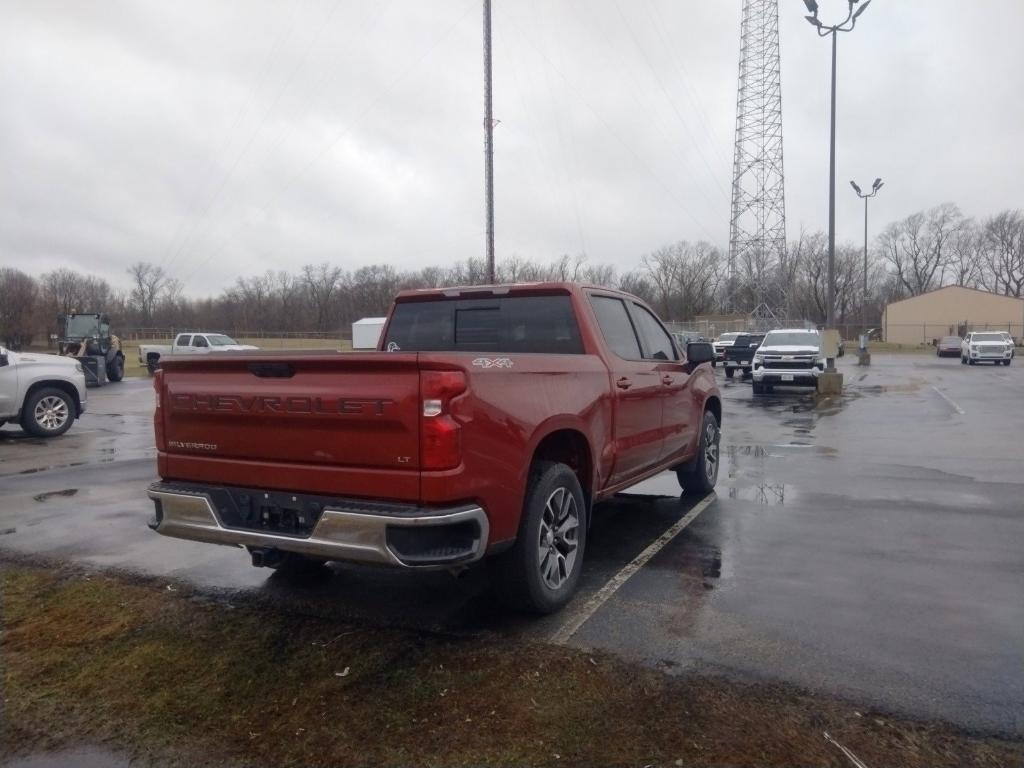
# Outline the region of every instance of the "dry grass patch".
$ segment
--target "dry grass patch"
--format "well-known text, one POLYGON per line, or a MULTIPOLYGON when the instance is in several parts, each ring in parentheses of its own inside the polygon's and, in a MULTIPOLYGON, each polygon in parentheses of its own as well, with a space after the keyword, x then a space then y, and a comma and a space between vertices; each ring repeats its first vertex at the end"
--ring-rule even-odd
POLYGON ((255 607, 233 607, 153 584, 128 583, 112 578, 8 566, 0 574, 3 603, 2 653, 5 743, 21 753, 92 742, 188 765, 552 765, 844 765, 845 758, 822 738, 826 729, 872 766, 1010 766, 1024 761, 1022 744, 967 736, 943 725, 915 723, 854 711, 850 704, 773 686, 743 685, 707 677, 672 677, 589 652, 481 638, 452 638, 347 625, 255 607))

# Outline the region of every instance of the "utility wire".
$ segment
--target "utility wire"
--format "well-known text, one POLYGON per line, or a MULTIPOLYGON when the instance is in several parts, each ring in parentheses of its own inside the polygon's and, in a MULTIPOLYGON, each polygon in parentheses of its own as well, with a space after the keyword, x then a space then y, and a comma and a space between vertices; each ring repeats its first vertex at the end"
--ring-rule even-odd
POLYGON ((656 0, 648 0, 647 8, 659 37, 670 58, 678 68, 681 75, 680 79, 691 105, 696 112, 703 128, 709 139, 709 143, 718 160, 727 167, 731 167, 733 161, 724 155, 716 142, 714 133, 710 128, 705 111, 701 105, 699 96, 689 84, 693 81, 681 59, 676 57, 674 48, 666 36, 665 31, 668 28, 656 0))
MULTIPOLYGON (((466 11, 448 27, 443 32, 422 54, 400 71, 366 108, 341 132, 318 152, 283 184, 279 191, 256 210, 261 214, 266 214, 272 204, 284 197, 298 179, 302 177, 311 167, 361 124, 363 120, 377 108, 388 94, 404 80, 407 75, 429 57, 467 17, 476 8, 476 0, 468 0, 466 11)), ((201 269, 214 258, 220 255, 232 239, 246 226, 244 222, 236 228, 234 232, 222 241, 220 246, 199 263, 185 279, 186 283, 201 269)))
MULTIPOLYGON (((524 38, 529 44, 565 82, 578 98, 594 115, 605 128, 637 162, 679 205, 681 210, 713 242, 715 238, 706 227, 706 226, 690 213, 686 205, 678 196, 658 175, 650 166, 616 130, 610 125, 581 91, 549 57, 541 50, 524 34, 524 38)), ((510 14, 505 13, 506 18, 514 27, 522 29, 516 21, 510 14)))
POLYGON ((271 103, 265 111, 239 153, 223 176, 214 193, 195 220, 189 234, 172 256, 171 263, 183 253, 190 238, 205 221, 213 205, 224 191, 232 176, 265 124, 269 116, 275 109, 297 73, 305 63, 313 49, 325 32, 341 4, 342 0, 336 0, 329 12, 319 25, 285 80, 278 89, 271 103))
POLYGON ((208 180, 212 178, 216 160, 226 152, 234 140, 236 131, 255 103, 259 83, 268 73, 278 51, 293 32, 295 27, 293 15, 292 23, 279 34, 266 54, 245 100, 238 110, 226 133, 226 138, 217 149, 209 157, 203 170, 198 176, 201 180, 195 187, 184 216, 165 247, 160 262, 161 267, 165 266, 174 249, 179 245, 179 240, 200 202, 201 194, 208 180))
POLYGON ((631 23, 623 11, 619 2, 615 0, 615 7, 637 49, 641 55, 661 91, 684 127, 694 149, 698 154, 727 202, 730 198, 724 187, 719 180, 718 175, 711 166, 693 134, 687 121, 682 114, 672 97, 669 93, 651 60, 636 34, 631 23))

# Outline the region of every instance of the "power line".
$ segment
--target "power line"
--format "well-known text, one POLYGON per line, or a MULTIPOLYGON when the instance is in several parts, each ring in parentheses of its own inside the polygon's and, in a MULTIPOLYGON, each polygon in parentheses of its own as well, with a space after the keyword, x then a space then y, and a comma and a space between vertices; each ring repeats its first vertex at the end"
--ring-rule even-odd
MULTIPOLYGON (((681 209, 707 236, 710 240, 714 241, 714 237, 707 229, 688 209, 675 193, 654 171, 633 148, 604 118, 593 105, 572 82, 559 67, 524 34, 524 38, 528 43, 564 81, 580 100, 592 113, 605 128, 633 157, 662 188, 667 193, 679 204, 681 209)), ((519 29, 518 24, 511 15, 506 13, 507 20, 519 29)))
POLYGON ((324 33, 341 4, 343 0, 336 0, 324 20, 320 23, 286 78, 277 91, 271 103, 264 112, 253 131, 223 176, 214 193, 203 208, 198 217, 194 219, 192 228, 172 257, 170 262, 176 260, 183 252, 188 241, 206 219, 213 205, 223 192, 235 171, 265 124, 269 116, 275 109, 297 73, 305 63, 313 49, 324 33))
MULTIPOLYGON (((311 167, 361 124, 363 120, 377 108, 388 94, 404 80, 406 76, 430 56, 468 16, 475 6, 477 0, 467 0, 467 7, 463 14, 444 30, 424 52, 399 72, 384 89, 378 92, 376 98, 371 101, 345 129, 340 132, 308 161, 281 186, 279 191, 258 208, 257 212, 265 214, 273 203, 283 198, 298 179, 302 177, 311 167)), ((227 245, 241 230, 246 225, 242 222, 234 232, 223 240, 218 248, 214 250, 193 269, 185 279, 185 283, 215 257, 219 256, 227 245)))
POLYGON ((729 197, 716 172, 711 166, 696 140, 686 120, 668 91, 657 71, 634 31, 632 26, 618 1, 613 2, 619 15, 654 79, 678 118, 683 125, 691 142, 692 147, 698 154, 714 180, 724 198, 727 202, 729 197))

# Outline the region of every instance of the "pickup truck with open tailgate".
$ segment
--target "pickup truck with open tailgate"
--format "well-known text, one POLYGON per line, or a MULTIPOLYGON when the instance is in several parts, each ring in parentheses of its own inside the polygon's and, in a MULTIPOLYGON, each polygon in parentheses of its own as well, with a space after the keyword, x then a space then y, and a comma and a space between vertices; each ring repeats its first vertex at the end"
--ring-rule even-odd
POLYGON ((673 469, 686 492, 708 493, 717 481, 722 402, 711 369, 712 345, 694 342, 682 351, 649 308, 632 296, 609 289, 561 283, 403 291, 394 302, 377 351, 365 353, 252 353, 164 359, 155 379, 158 482, 148 489, 156 510, 150 527, 168 536, 247 548, 255 566, 290 567, 325 561, 354 561, 406 568, 458 569, 487 556, 499 592, 510 604, 532 612, 554 612, 569 600, 579 580, 592 504, 659 472, 673 469))

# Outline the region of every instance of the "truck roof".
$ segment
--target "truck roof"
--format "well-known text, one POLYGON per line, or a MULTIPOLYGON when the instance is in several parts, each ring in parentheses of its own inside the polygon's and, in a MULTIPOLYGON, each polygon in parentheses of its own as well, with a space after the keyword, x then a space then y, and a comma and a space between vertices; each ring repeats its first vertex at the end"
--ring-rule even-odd
POLYGON ((585 283, 562 281, 548 281, 485 285, 455 286, 449 287, 403 290, 394 299, 399 302, 420 299, 438 299, 480 296, 499 296, 519 294, 526 295, 561 293, 569 294, 576 293, 582 289, 597 290, 632 298, 632 295, 617 289, 585 283))

